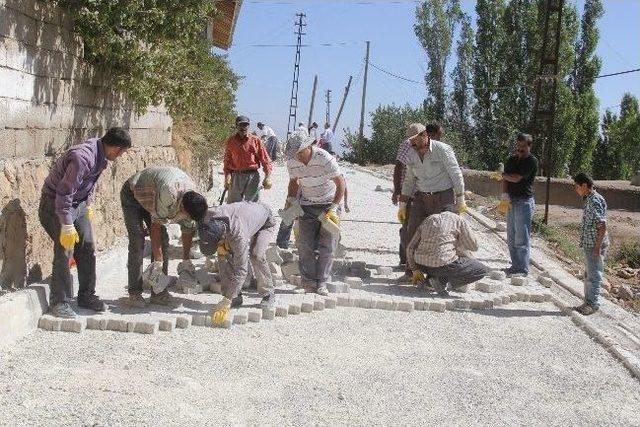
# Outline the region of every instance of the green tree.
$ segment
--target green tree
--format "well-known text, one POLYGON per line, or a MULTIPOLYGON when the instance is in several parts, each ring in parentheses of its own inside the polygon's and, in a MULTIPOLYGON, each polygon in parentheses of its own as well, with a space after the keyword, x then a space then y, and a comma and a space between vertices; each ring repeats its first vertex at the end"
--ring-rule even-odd
POLYGON ((602 132, 599 138, 592 156, 592 173, 594 179, 609 179, 618 177, 611 174, 616 168, 616 161, 614 158, 612 144, 616 142, 611 140, 611 133, 616 127, 618 117, 609 110, 607 110, 603 116, 602 125, 602 132))
POLYGON ((427 56, 427 66, 428 70, 425 79, 428 90, 426 102, 426 106, 432 111, 435 119, 441 123, 445 118, 446 108, 446 67, 451 51, 455 26, 461 15, 459 0, 429 0, 421 3, 416 9, 416 21, 414 25, 414 31, 427 56))

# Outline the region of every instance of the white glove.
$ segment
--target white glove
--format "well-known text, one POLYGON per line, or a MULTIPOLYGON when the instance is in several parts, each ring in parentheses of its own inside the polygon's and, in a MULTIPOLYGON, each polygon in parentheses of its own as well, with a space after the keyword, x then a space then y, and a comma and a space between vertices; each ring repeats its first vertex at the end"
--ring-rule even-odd
POLYGON ((147 268, 144 272, 142 278, 143 276, 143 283, 147 285, 150 289, 151 288, 157 287, 159 279, 163 274, 163 261, 153 261, 147 268))
POLYGON ((182 272, 188 272, 193 275, 195 274, 195 267, 193 264, 191 260, 184 260, 179 263, 177 267, 177 272, 179 276, 182 272))

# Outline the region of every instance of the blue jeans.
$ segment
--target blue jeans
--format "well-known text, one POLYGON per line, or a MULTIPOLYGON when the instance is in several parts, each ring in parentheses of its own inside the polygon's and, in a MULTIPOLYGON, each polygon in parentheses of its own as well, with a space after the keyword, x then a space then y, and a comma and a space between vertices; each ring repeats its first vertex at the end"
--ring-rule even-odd
POLYGON ((603 283, 603 273, 604 259, 607 253, 608 245, 603 244, 600 251, 600 255, 596 257, 593 254, 593 248, 583 248, 585 257, 586 267, 584 285, 584 289, 585 301, 594 308, 599 308, 599 303, 598 301, 601 287, 603 283))
POLYGON ((293 226, 293 222, 291 225, 286 225, 281 221, 277 235, 276 242, 277 246, 282 249, 288 249, 290 244, 290 240, 293 226))
POLYGON ((517 198, 511 200, 511 207, 507 214, 507 239, 511 262, 510 272, 528 274, 530 262, 530 241, 532 221, 535 203, 533 198, 517 198))

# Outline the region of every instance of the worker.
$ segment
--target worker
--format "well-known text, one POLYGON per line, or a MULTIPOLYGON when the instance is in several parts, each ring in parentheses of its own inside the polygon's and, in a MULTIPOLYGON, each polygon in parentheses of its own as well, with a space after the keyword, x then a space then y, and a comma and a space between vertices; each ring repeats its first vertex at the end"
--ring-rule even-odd
POLYGON ((315 122, 313 122, 309 128, 309 136, 312 137, 315 143, 318 143, 320 139, 320 137, 318 133, 318 124, 315 122))
POLYGON ((322 132, 319 146, 334 156, 333 144, 332 142, 334 134, 332 129, 330 123, 326 122, 324 127, 325 127, 324 131, 322 132))
POLYGON ((257 135, 261 140, 267 151, 272 161, 276 161, 278 156, 279 146, 279 142, 273 129, 261 122, 257 123, 258 130, 257 135))
POLYGON ((478 245, 477 240, 465 219, 459 215, 448 211, 430 215, 421 224, 407 247, 407 261, 409 268, 413 271, 414 282, 421 282, 425 280, 424 272, 430 277, 430 282, 439 295, 444 296, 448 295, 447 284, 453 290, 479 280, 488 274, 489 268, 473 257, 458 255, 478 251, 478 245))
POLYGON ((298 219, 299 229, 299 237, 297 241, 302 287, 309 292, 315 292, 321 295, 327 295, 328 291, 326 285, 332 270, 333 256, 339 237, 330 231, 331 227, 339 227, 340 221, 337 211, 344 196, 345 182, 336 159, 324 150, 313 146, 314 139, 301 131, 291 136, 289 143, 290 148, 296 155, 287 162, 289 177, 288 195, 285 210, 298 196, 304 215, 298 219), (323 225, 324 220, 331 223, 323 225))
POLYGON ((497 208, 500 212, 507 215, 507 240, 511 261, 511 266, 505 270, 507 275, 520 274, 528 275, 530 265, 530 247, 532 222, 535 203, 533 185, 538 168, 538 159, 531 153, 532 139, 530 134, 520 133, 516 138, 516 153, 510 156, 504 166, 504 171, 501 175, 503 192, 497 208))
POLYGON ((411 200, 411 209, 408 218, 406 242, 410 242, 422 221, 429 216, 447 210, 463 213, 467 210, 464 193, 464 180, 453 149, 447 144, 430 138, 426 127, 418 122, 409 126, 409 138, 412 148, 408 154, 405 177, 399 199, 401 203, 398 213, 399 219, 406 215, 406 203, 411 200))
POLYGON ((223 299, 214 307, 213 312, 224 312, 241 305, 243 301, 241 290, 248 274, 250 264, 256 278, 258 293, 262 296, 261 307, 273 307, 275 303, 275 293, 273 280, 266 257, 266 251, 275 231, 276 222, 269 207, 263 203, 247 202, 239 202, 209 208, 204 197, 194 192, 185 194, 183 203, 189 217, 197 222, 200 239, 200 248, 203 254, 210 256, 217 252, 219 260, 219 268, 223 299))
POLYGON ((298 123, 297 131, 300 131, 306 133, 307 135, 309 134, 309 130, 305 124, 301 122, 298 123))
MULTIPOLYGON (((145 225, 149 233, 151 244, 151 263, 146 272, 150 284, 157 285, 161 275, 168 275, 169 251, 169 239, 166 227, 167 223, 176 223, 180 225, 182 246, 182 261, 178 266, 178 274, 185 270, 195 274, 195 268, 190 259, 190 252, 196 225, 187 214, 183 206, 183 198, 186 193, 194 191, 197 187, 191 178, 183 170, 173 167, 150 166, 136 173, 123 184, 120 194, 123 216, 129 239, 128 252, 128 296, 123 303, 127 305, 140 308, 146 306, 146 302, 142 296, 143 288, 143 265, 145 232, 145 225)), ((157 293, 152 287, 149 303, 168 306, 175 306, 176 302, 167 289, 159 289, 157 293)))
POLYGON ((105 310, 105 305, 95 293, 96 281, 95 236, 93 231, 94 211, 92 205, 93 190, 97 181, 109 162, 115 160, 131 147, 131 139, 127 131, 118 127, 110 128, 101 138, 92 138, 73 146, 55 161, 42 187, 39 209, 39 219, 46 232, 53 241, 53 257, 49 304, 52 316, 71 319, 77 315, 69 303, 73 296, 73 283, 69 266, 70 258, 74 257, 77 267, 79 287, 77 298, 78 307, 85 308, 100 312, 105 310))
POLYGON ((227 204, 245 200, 250 201, 255 201, 259 200, 260 182, 260 175, 258 171, 261 165, 265 175, 262 181, 262 188, 269 190, 272 185, 270 177, 273 168, 271 160, 260 138, 249 133, 250 120, 245 116, 237 116, 236 121, 236 131, 225 143, 225 151, 223 163, 223 169, 225 177, 225 187, 228 191, 227 204))

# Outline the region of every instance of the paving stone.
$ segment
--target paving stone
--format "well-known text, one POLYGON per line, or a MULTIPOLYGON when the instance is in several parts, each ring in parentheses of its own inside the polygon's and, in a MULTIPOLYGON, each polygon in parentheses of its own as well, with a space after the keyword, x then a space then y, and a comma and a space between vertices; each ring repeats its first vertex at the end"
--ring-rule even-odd
POLYGON ((127 320, 118 318, 109 318, 107 324, 107 329, 113 331, 123 332, 127 332, 128 330, 127 320))
POLYGON ((100 317, 88 317, 86 323, 86 329, 97 330, 106 330, 107 328, 108 318, 100 317))
POLYGON ((294 255, 292 250, 290 249, 279 249, 279 254, 283 261, 283 264, 292 263, 294 262, 294 255))
POLYGON ((44 330, 50 331, 51 330, 51 326, 52 316, 47 315, 43 315, 39 318, 38 323, 38 328, 44 330))
POLYGON ((369 304, 369 298, 361 296, 358 296, 353 299, 352 305, 353 307, 362 308, 368 308, 369 304))
POLYGON ((288 313, 293 315, 297 315, 301 313, 301 304, 299 303, 290 303, 288 309, 288 313))
POLYGON ((494 307, 503 305, 502 298, 498 296, 493 298, 493 305, 494 307))
POLYGON ((418 311, 424 311, 428 310, 428 307, 430 302, 426 300, 414 300, 414 309, 418 311))
POLYGON ((501 295, 502 303, 504 305, 511 303, 511 297, 510 299, 509 295, 501 295))
POLYGON ((170 318, 160 319, 158 323, 158 326, 160 331, 171 332, 176 328, 177 320, 177 318, 173 317, 170 318))
POLYGON ((270 272, 271 272, 273 277, 278 278, 284 277, 283 276, 282 269, 281 269, 280 265, 279 265, 275 263, 269 263, 270 272))
POLYGON ((529 294, 529 299, 531 302, 540 303, 544 302, 545 300, 544 295, 540 293, 536 292, 534 292, 529 294))
POLYGON ((527 302, 530 300, 530 294, 526 292, 516 292, 516 293, 518 300, 518 301, 527 302))
POLYGON ((176 328, 183 329, 184 329, 188 328, 191 324, 192 320, 192 316, 190 315, 180 315, 176 317, 176 328))
POLYGON ((407 312, 412 312, 414 309, 414 302, 411 300, 404 300, 398 302, 398 307, 396 308, 400 311, 407 312))
POLYGON ((85 329, 86 325, 86 319, 82 317, 77 317, 73 319, 61 319, 60 330, 66 332, 72 332, 81 333, 85 329))
POLYGON ((136 321, 134 320, 130 320, 128 321, 127 322, 127 331, 125 331, 130 333, 134 331, 136 325, 136 321))
POLYGON ((137 333, 146 334, 153 334, 158 331, 159 326, 159 322, 155 321, 136 321, 133 332, 137 333))
POLYGON ((303 301, 300 306, 301 310, 301 312, 306 313, 313 313, 314 303, 313 301, 303 301))
POLYGON ((288 306, 276 306, 275 315, 275 316, 280 317, 287 317, 289 308, 288 306))
POLYGON ((258 309, 250 309, 248 312, 248 321, 256 323, 261 321, 262 319, 262 310, 258 309))
POLYGON ((470 309, 470 301, 465 299, 458 299, 456 300, 455 301, 455 308, 460 309, 470 309))
POLYGON ((380 275, 388 275, 392 274, 393 270, 392 267, 386 266, 379 266, 377 269, 377 274, 380 275))
POLYGON ((431 301, 429 305, 429 309, 430 311, 443 312, 446 310, 446 305, 444 301, 431 301))
POLYGON ((313 310, 318 311, 323 311, 325 307, 325 301, 321 299, 315 299, 313 303, 313 310))
POLYGON ((455 308, 455 300, 447 300, 444 302, 447 310, 451 310, 455 308))
POLYGON ((248 311, 245 309, 240 309, 233 314, 233 324, 246 324, 248 320, 248 311))
POLYGON ((457 287, 454 290, 454 292, 462 293, 466 293, 469 291, 474 289, 475 288, 475 284, 471 283, 473 284, 468 284, 463 286, 457 287))
POLYGON ((486 309, 491 309, 494 307, 493 300, 494 299, 486 299, 486 297, 483 301, 484 307, 486 309))
POLYGON ((527 285, 528 281, 528 279, 526 277, 522 276, 512 276, 510 279, 510 284, 514 286, 523 286, 527 285))
POLYGON ((477 299, 473 299, 469 301, 470 303, 470 308, 473 310, 481 310, 485 308, 484 305, 484 300, 477 299))
POLYGON ((297 275, 291 275, 289 278, 290 283, 295 286, 301 286, 301 276, 297 275))
POLYGON ((541 276, 538 278, 538 282, 543 286, 547 288, 550 288, 554 283, 553 279, 543 276, 541 276))
POLYGON ((350 287, 344 283, 340 282, 333 282, 327 284, 327 288, 330 293, 345 293, 350 291, 350 287))
POLYGON ((192 320, 191 324, 194 326, 204 327, 206 322, 206 314, 195 314, 192 316, 192 320))
POLYGON ((281 266, 282 274, 282 275, 286 280, 290 280, 290 276, 295 275, 299 275, 300 273, 299 268, 297 263, 291 263, 289 264, 285 264, 281 266))
POLYGON ((337 306, 337 299, 338 298, 334 297, 329 296, 331 297, 326 297, 324 301, 325 307, 325 308, 330 309, 335 309, 337 306))
POLYGON ((211 327, 213 326, 212 317, 209 315, 205 315, 205 319, 204 324, 205 327, 211 327))
POLYGON ((514 292, 510 293, 508 295, 509 299, 510 297, 510 302, 516 302, 520 301, 518 294, 514 292))
POLYGON ((506 274, 504 271, 498 270, 492 270, 490 273, 490 278, 494 280, 502 280, 506 279, 506 274))
POLYGON ((344 282, 352 288, 361 288, 363 284, 363 280, 359 277, 345 277, 344 282))
POLYGON ((544 302, 550 302, 552 300, 553 294, 548 292, 542 292, 544 302))
POLYGON ((476 283, 476 290, 486 293, 494 293, 498 292, 502 290, 502 286, 500 283, 492 282, 480 282, 476 283))
POLYGON ((392 311, 394 310, 394 304, 393 300, 389 299, 381 299, 377 301, 376 306, 377 309, 392 311))
POLYGON ((337 306, 349 307, 353 306, 353 303, 351 298, 347 295, 338 295, 337 298, 337 306))
POLYGON ((266 256, 267 260, 269 263, 273 263, 278 265, 282 265, 284 261, 284 260, 280 253, 280 249, 276 246, 270 246, 266 251, 266 256))
POLYGON ((275 318, 276 314, 276 307, 264 307, 266 308, 262 308, 262 319, 267 320, 272 320, 275 318))

